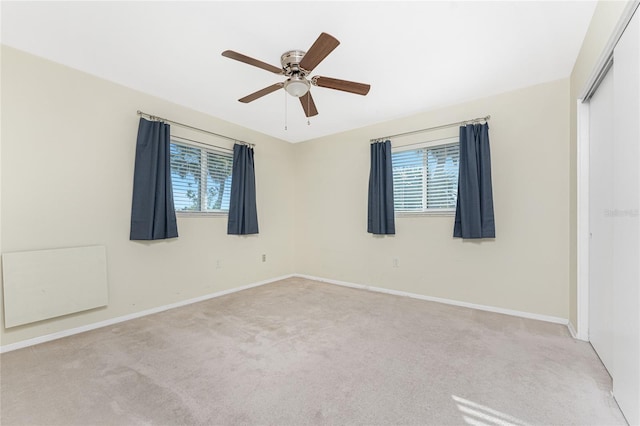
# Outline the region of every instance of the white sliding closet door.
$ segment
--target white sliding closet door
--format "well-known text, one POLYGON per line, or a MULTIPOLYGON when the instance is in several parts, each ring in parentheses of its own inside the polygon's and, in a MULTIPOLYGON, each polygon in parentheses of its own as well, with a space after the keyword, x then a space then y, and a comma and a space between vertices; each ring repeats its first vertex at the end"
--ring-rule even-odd
POLYGON ((630 425, 640 425, 640 166, 640 13, 636 12, 613 49, 613 65, 589 102, 589 224, 590 228, 589 257, 589 340, 612 376, 614 397, 630 425))
POLYGON ((639 213, 640 197, 640 12, 636 11, 635 15, 619 40, 614 50, 614 74, 615 130, 613 206, 613 250, 614 316, 613 389, 614 395, 630 425, 640 425, 640 217, 639 213))
POLYGON ((613 210, 614 166, 614 94, 613 73, 610 69, 590 101, 589 114, 590 119, 589 150, 590 161, 589 172, 590 233, 589 272, 589 340, 612 377, 613 375, 613 221, 610 215, 613 210))

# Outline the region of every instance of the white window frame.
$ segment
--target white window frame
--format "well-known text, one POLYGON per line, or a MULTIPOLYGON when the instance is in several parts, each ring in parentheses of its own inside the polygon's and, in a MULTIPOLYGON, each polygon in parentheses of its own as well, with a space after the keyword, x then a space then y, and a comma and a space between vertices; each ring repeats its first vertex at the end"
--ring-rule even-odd
MULTIPOLYGON (((206 153, 231 155, 232 158, 232 153, 220 148, 188 139, 181 138, 176 136, 171 136, 170 143, 197 149, 201 150, 200 159, 200 179, 207 174, 207 163, 208 159, 206 153)), ((215 217, 228 217, 228 210, 201 210, 197 211, 181 210, 177 210, 174 205, 175 212, 177 216, 186 217, 196 217, 200 216, 215 217)), ((199 192, 201 207, 202 209, 203 200, 206 200, 207 190, 206 185, 200 185, 199 192)))
MULTIPOLYGON (((440 146, 447 145, 455 143, 459 143, 459 136, 454 136, 456 137, 445 138, 402 146, 392 146, 392 154, 401 152, 418 150, 423 149, 436 148, 440 146)), ((395 210, 396 217, 436 216, 455 216, 456 209, 455 208, 425 210, 421 211, 401 211, 395 210)), ((426 182, 423 183, 423 188, 426 188, 426 182)), ((426 197, 426 193, 422 196, 426 197)))

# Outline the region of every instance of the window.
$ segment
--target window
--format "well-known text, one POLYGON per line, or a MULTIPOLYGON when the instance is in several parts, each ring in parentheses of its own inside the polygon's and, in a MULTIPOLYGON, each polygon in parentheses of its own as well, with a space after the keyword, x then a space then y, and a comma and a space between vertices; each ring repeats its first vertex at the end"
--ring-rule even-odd
POLYGON ((233 154, 208 148, 202 148, 195 145, 185 144, 172 139, 170 146, 171 166, 171 175, 173 190, 174 205, 176 212, 228 212, 229 207, 233 154))
POLYGON ((443 212, 450 213, 455 212, 458 182, 459 156, 459 142, 458 137, 426 143, 417 148, 413 147, 409 148, 398 147, 392 154, 394 193, 394 207, 397 212, 414 213, 434 213, 443 212))

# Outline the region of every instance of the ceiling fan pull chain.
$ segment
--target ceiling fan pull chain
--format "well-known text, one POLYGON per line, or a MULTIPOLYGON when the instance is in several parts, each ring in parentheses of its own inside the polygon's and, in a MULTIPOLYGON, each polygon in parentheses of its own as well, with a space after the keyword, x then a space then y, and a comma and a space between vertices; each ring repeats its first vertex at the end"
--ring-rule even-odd
MULTIPOLYGON (((307 111, 310 111, 310 100, 311 98, 310 91, 307 96, 307 111)), ((307 117, 308 120, 307 121, 308 126, 310 126, 310 119, 311 118, 307 117)))
POLYGON ((287 94, 285 90, 284 95, 285 106, 284 111, 285 115, 284 120, 285 125, 284 128, 286 132, 288 130, 287 125, 287 94))

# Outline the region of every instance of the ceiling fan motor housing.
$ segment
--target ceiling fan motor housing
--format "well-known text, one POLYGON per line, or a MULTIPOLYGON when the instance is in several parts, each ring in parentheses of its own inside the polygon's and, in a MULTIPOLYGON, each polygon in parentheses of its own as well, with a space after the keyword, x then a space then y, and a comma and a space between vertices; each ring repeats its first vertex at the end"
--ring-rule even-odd
POLYGON ((298 74, 303 77, 307 75, 307 71, 299 67, 299 64, 306 53, 306 52, 299 50, 292 50, 288 51, 281 55, 281 64, 284 71, 285 75, 290 76, 298 74))

